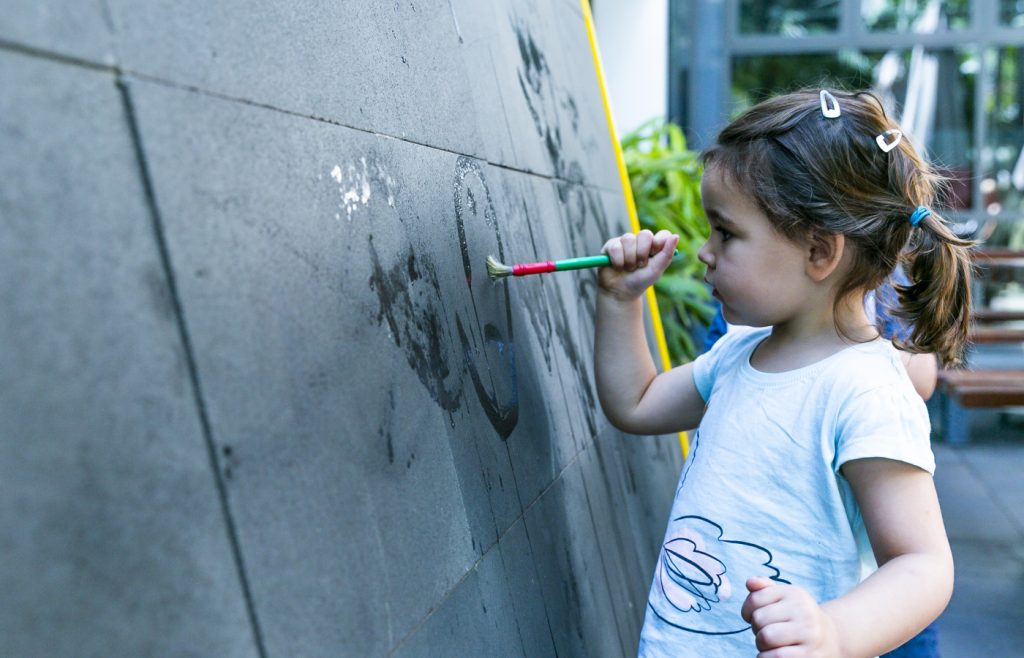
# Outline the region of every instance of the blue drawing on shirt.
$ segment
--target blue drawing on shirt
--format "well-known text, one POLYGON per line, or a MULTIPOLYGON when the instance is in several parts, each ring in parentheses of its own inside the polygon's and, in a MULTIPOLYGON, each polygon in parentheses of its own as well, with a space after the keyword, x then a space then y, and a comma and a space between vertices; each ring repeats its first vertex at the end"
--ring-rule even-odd
POLYGON ((694 436, 690 446, 689 454, 685 462, 683 470, 674 496, 678 498, 680 490, 681 490, 691 469, 692 464, 695 462, 698 449, 700 445, 700 431, 699 428, 694 432, 694 436))
POLYGON ((745 581, 750 577, 763 576, 780 583, 790 583, 780 577, 780 571, 771 564, 773 556, 767 548, 748 542, 724 539, 723 527, 701 516, 681 516, 672 519, 656 568, 655 579, 648 605, 655 615, 665 623, 688 632, 717 635, 740 633, 749 630, 750 626, 741 617, 740 610, 746 597, 745 581))

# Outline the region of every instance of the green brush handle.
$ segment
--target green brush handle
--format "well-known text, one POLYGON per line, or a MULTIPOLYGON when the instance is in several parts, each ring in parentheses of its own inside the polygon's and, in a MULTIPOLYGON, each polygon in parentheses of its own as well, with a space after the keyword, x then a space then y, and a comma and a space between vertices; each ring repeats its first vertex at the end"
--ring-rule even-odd
MULTIPOLYGON (((556 261, 546 261, 516 264, 511 267, 511 274, 515 277, 564 271, 606 266, 610 264, 610 257, 606 254, 575 258, 556 261)), ((673 260, 680 256, 678 249, 674 251, 673 260)))
POLYGON ((564 271, 606 266, 610 265, 610 257, 606 254, 574 258, 555 261, 555 271, 564 271))
MULTIPOLYGON (((594 256, 590 256, 554 261, 555 265, 555 271, 564 271, 606 266, 610 265, 610 257, 606 254, 594 256)), ((673 255, 673 260, 680 255, 677 248, 673 255)))

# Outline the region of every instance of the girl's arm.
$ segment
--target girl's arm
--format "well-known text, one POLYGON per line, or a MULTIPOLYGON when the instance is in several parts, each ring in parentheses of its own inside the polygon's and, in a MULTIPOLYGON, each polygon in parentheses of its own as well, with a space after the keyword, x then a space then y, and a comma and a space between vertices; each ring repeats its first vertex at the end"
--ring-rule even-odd
POLYGON ((760 658, 781 658, 798 646, 810 656, 873 657, 890 650, 913 637, 940 614, 950 599, 953 583, 953 563, 931 475, 904 462, 878 458, 850 460, 841 468, 857 498, 879 569, 847 594, 818 606, 802 588, 773 585, 765 579, 751 579, 747 584, 751 592, 741 611, 756 634, 760 658))
POLYGON ((659 375, 648 348, 643 319, 642 294, 663 272, 671 260, 678 238, 665 230, 654 235, 648 230, 635 235, 629 234, 608 241, 602 251, 609 255, 613 265, 600 269, 595 338, 595 375, 599 399, 606 415, 613 425, 626 432, 647 435, 668 433, 696 427, 703 415, 704 403, 693 381, 692 362, 659 375))
POLYGON ((879 569, 849 593, 822 606, 835 619, 841 647, 846 655, 874 656, 898 646, 918 633, 944 610, 952 594, 954 566, 932 477, 929 473, 909 464, 887 459, 855 459, 842 466, 842 472, 850 483, 862 514, 879 569))

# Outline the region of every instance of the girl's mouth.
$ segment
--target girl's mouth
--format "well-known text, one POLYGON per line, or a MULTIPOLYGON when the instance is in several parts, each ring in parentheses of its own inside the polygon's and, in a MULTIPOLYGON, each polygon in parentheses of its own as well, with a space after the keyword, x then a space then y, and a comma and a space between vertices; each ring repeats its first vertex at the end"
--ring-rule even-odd
POLYGON ((712 296, 720 301, 721 301, 721 297, 718 292, 716 287, 705 277, 703 282, 710 287, 712 296))

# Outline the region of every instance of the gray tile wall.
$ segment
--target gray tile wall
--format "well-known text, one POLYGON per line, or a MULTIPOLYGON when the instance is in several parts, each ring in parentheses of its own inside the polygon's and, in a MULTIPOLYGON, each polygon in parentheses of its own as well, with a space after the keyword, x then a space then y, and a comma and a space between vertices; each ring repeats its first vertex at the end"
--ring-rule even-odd
POLYGON ((581 13, 575 2, 438 0, 390 2, 48 2, 19 2, 0 22, 0 410, 0 654, 137 656, 624 655, 635 649, 652 568, 681 461, 676 437, 629 438, 608 425, 598 406, 592 377, 594 272, 491 283, 482 264, 489 253, 510 262, 592 253, 628 223, 581 13))

